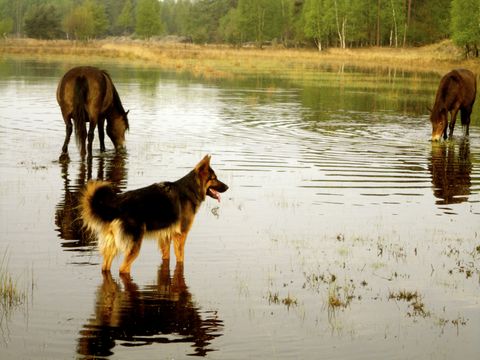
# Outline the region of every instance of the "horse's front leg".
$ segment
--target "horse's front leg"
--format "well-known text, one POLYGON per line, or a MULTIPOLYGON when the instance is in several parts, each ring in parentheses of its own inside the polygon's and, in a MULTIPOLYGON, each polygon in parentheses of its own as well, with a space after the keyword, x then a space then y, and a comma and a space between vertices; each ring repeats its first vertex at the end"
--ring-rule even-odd
POLYGON ((464 135, 468 136, 469 134, 469 130, 470 118, 472 110, 471 106, 470 108, 465 108, 461 110, 461 119, 464 135))
POLYGON ((455 108, 451 114, 451 119, 449 125, 449 137, 450 139, 453 135, 454 127, 455 127, 456 117, 459 110, 457 107, 456 110, 455 108))
POLYGON ((94 133, 96 126, 97 121, 91 120, 90 123, 88 134, 88 157, 91 158, 93 153, 92 152, 93 143, 94 137, 94 133))
POLYGON ((71 119, 68 117, 64 117, 64 119, 66 127, 66 134, 64 143, 62 148, 62 152, 59 159, 60 161, 69 159, 68 158, 68 145, 73 131, 73 127, 71 119))
POLYGON ((98 130, 100 146, 100 150, 101 152, 105 152, 105 146, 104 142, 105 134, 104 124, 105 120, 104 118, 100 118, 98 121, 98 130))

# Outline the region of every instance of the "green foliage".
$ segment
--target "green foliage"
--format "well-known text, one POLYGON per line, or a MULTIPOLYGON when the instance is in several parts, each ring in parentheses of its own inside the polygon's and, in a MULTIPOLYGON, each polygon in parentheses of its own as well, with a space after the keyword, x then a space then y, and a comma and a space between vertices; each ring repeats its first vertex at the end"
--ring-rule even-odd
POLYGON ((480 2, 477 0, 452 0, 451 17, 452 21, 451 23, 452 39, 456 44, 465 48, 467 56, 471 55, 478 56, 480 44, 480 2))
POLYGON ((235 44, 239 44, 243 42, 242 32, 240 30, 240 19, 239 12, 236 8, 232 8, 220 21, 219 27, 219 31, 222 37, 222 40, 228 43, 235 44))
POLYGON ((0 36, 5 36, 13 31, 13 23, 14 23, 12 18, 5 18, 0 20, 0 36))
POLYGON ((412 7, 410 17, 410 21, 408 24, 408 31, 406 35, 407 43, 411 45, 422 45, 439 41, 448 38, 450 34, 449 28, 450 26, 450 12, 449 12, 452 0, 425 0, 420 2, 412 1, 412 7))
POLYGON ((279 22, 280 35, 280 39, 284 45, 289 45, 290 41, 294 36, 295 29, 294 25, 295 23, 294 19, 295 7, 295 2, 290 0, 279 0, 279 12, 276 17, 279 22))
POLYGON ((315 43, 318 49, 321 51, 329 35, 333 30, 331 22, 328 19, 331 9, 327 0, 306 0, 304 4, 303 11, 304 25, 303 30, 307 38, 312 39, 315 43))
POLYGON ((64 19, 63 24, 63 28, 69 38, 81 40, 86 40, 93 37, 94 33, 94 23, 93 18, 86 7, 78 6, 73 9, 64 19))
POLYGON ((91 0, 85 0, 82 4, 76 7, 64 18, 63 27, 68 36, 76 39, 87 40, 92 38, 104 36, 106 34, 108 27, 108 22, 104 5, 91 0))
POLYGON ((0 0, 0 35, 14 33, 18 36, 24 35, 45 38, 62 36, 60 31, 55 30, 56 17, 60 18, 64 30, 69 38, 84 39, 98 38, 109 35, 129 35, 135 32, 138 37, 147 38, 164 34, 188 37, 199 43, 214 43, 223 42, 238 44, 251 42, 261 46, 266 43, 282 43, 287 46, 313 44, 320 49, 333 46, 345 47, 422 45, 442 40, 451 36, 455 43, 475 54, 480 45, 480 0, 250 0, 0 0), (48 12, 49 6, 55 6, 55 11, 48 12))
POLYGON ((104 5, 96 1, 92 0, 86 0, 83 4, 88 10, 88 12, 93 19, 94 33, 94 37, 101 37, 106 34, 109 27, 109 22, 107 16, 106 10, 104 5))
POLYGON ((282 13, 281 8, 282 2, 279 0, 239 0, 237 8, 238 14, 239 30, 244 40, 254 42, 261 47, 264 42, 280 37, 281 37, 281 22, 278 15, 282 13))
POLYGON ((187 29, 194 42, 200 43, 211 42, 219 42, 222 40, 222 36, 219 32, 220 22, 221 18, 225 16, 231 7, 232 0, 199 0, 192 3, 190 10, 190 20, 187 29))
POLYGON ((161 14, 163 23, 165 24, 167 34, 173 34, 181 36, 190 36, 192 28, 190 19, 194 16, 193 11, 193 6, 190 0, 164 0, 162 3, 162 12, 161 14))
POLYGON ((325 35, 324 28, 323 14, 322 12, 321 1, 311 0, 306 0, 303 7, 304 27, 303 29, 306 36, 309 38, 313 39, 319 50, 322 50, 322 39, 325 35))
POLYGON ((24 29, 27 36, 34 38, 47 39, 52 39, 60 37, 61 33, 61 27, 60 25, 61 21, 60 16, 55 6, 46 4, 42 4, 31 8, 30 8, 25 17, 25 25, 24 29))
POLYGON ((161 20, 161 10, 159 2, 156 0, 139 0, 137 4, 136 15, 136 25, 135 29, 136 33, 139 37, 145 38, 149 38, 153 36, 160 35, 163 30, 163 26, 161 20))
POLYGON ((130 34, 134 32, 135 26, 135 19, 134 8, 131 0, 126 0, 123 7, 121 12, 116 20, 116 32, 120 34, 130 34))

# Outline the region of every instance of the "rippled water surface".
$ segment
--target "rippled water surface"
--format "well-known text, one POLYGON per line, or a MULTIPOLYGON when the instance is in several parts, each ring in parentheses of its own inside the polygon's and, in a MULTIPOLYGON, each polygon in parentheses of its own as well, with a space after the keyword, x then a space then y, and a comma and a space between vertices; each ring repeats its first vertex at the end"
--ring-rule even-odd
POLYGON ((330 68, 290 80, 251 76, 234 80, 205 79, 141 68, 99 64, 110 71, 126 109, 130 109, 126 154, 116 156, 109 141, 104 155, 96 142, 92 162, 81 162, 74 141, 70 144, 71 161, 58 163, 65 130, 55 98, 57 81, 73 63, 47 63, 0 59, 0 204, 2 273, 10 273, 24 298, 15 305, 0 303, 0 358, 26 359, 104 358, 169 359, 197 355, 215 359, 267 358, 472 359, 480 357, 480 236, 480 144, 479 109, 474 109, 470 138, 463 138, 459 121, 454 139, 434 145, 429 142, 430 127, 426 107, 432 103, 440 75, 389 71, 367 72, 349 68, 330 68), (198 214, 187 242, 185 266, 163 263, 154 242, 145 242, 129 278, 117 275, 120 259, 114 262, 111 274, 102 275, 95 241, 82 231, 77 209, 79 191, 90 177, 108 180, 127 190, 183 176, 207 153, 212 154, 212 165, 220 179, 230 186, 219 204, 208 198, 198 214))

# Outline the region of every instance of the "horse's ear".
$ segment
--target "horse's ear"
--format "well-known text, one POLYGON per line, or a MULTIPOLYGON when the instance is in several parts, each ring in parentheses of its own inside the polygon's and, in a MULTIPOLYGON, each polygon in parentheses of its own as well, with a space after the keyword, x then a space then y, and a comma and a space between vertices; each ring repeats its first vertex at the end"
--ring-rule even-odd
POLYGON ((127 110, 125 113, 125 115, 129 115, 128 114, 130 110, 127 110))

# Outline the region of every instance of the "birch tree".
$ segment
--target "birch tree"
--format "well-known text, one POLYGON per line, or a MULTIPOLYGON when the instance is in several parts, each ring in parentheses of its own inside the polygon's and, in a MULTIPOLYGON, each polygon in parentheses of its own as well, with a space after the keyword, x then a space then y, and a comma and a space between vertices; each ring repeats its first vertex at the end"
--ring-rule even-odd
POLYGON ((325 42, 328 36, 329 30, 326 14, 326 0, 306 0, 304 4, 303 12, 304 20, 304 29, 305 35, 313 40, 318 50, 322 51, 325 42))

